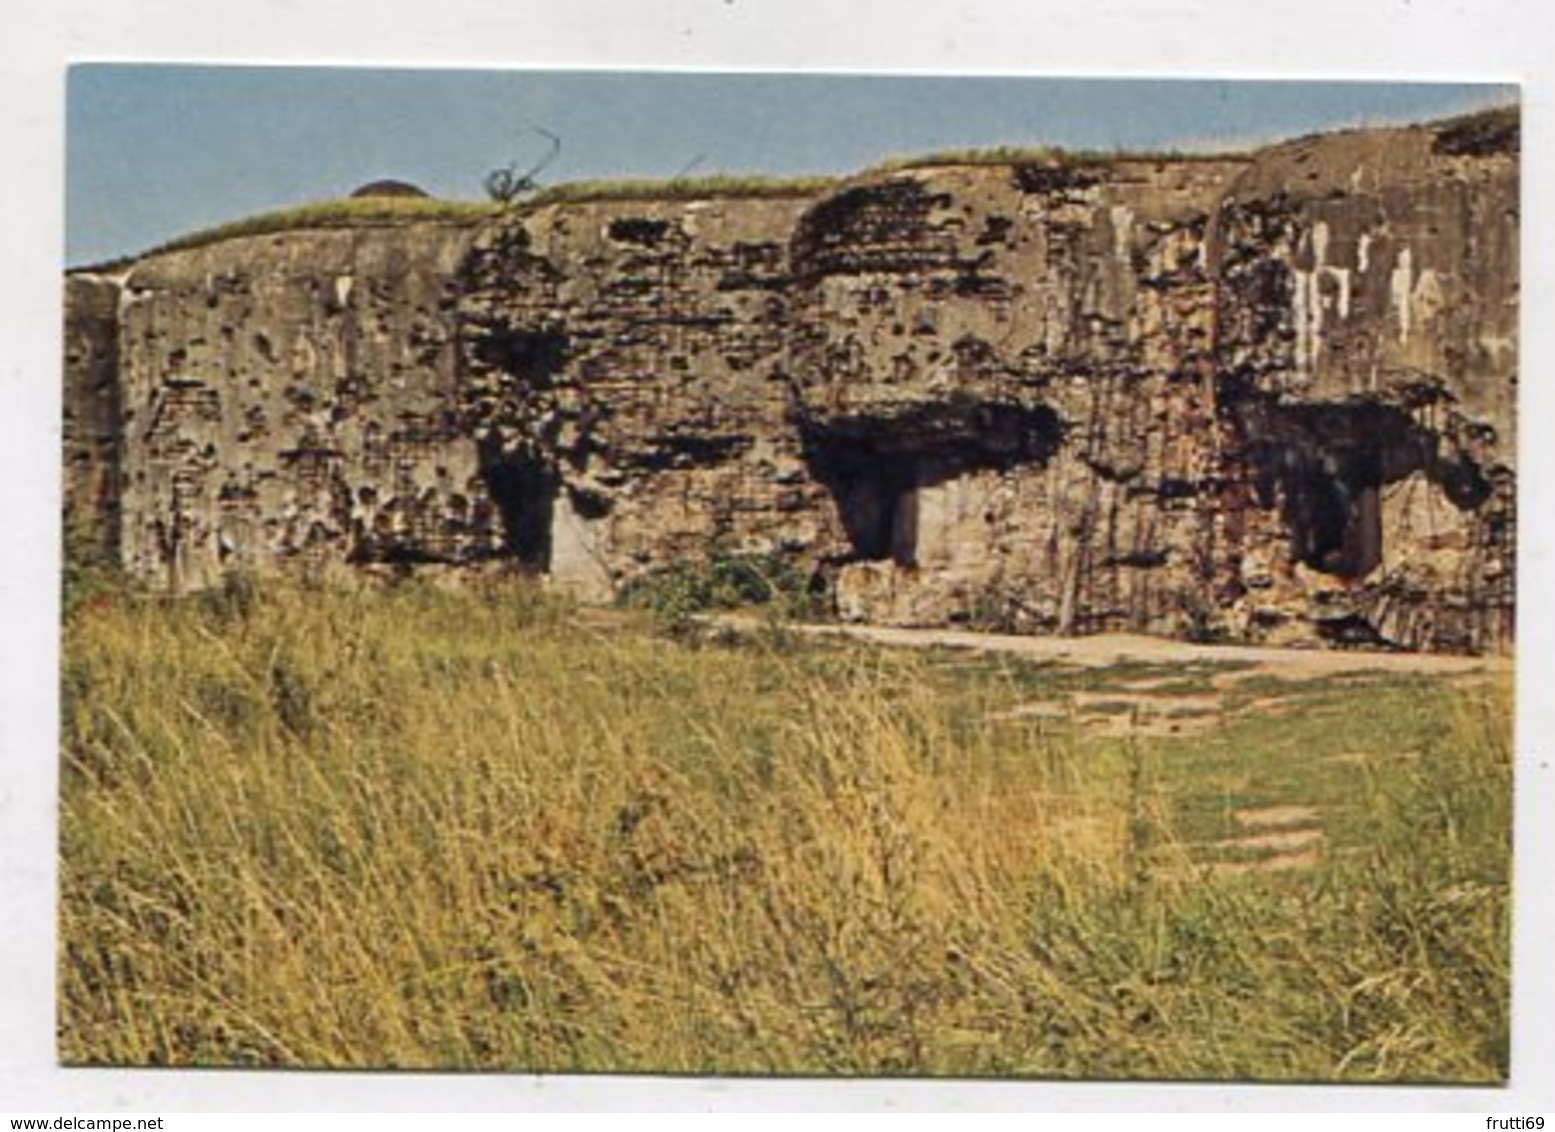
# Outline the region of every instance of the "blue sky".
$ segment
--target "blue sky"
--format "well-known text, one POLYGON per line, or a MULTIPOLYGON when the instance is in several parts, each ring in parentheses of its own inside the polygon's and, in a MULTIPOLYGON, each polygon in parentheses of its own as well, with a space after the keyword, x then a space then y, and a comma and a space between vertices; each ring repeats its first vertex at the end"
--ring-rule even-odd
POLYGON ((546 145, 524 125, 535 122, 565 139, 561 156, 544 174, 546 182, 613 176, 668 177, 698 158, 695 173, 816 173, 852 171, 891 155, 951 147, 1030 144, 1107 148, 1198 148, 1246 145, 1326 128, 1427 119, 1513 100, 1516 88, 1490 85, 1314 82, 1179 81, 624 72, 525 72, 94 64, 71 68, 67 112, 67 263, 82 264, 142 250, 182 232, 281 206, 340 196, 379 176, 410 180, 438 196, 481 199, 483 175, 496 165, 538 159, 546 145))

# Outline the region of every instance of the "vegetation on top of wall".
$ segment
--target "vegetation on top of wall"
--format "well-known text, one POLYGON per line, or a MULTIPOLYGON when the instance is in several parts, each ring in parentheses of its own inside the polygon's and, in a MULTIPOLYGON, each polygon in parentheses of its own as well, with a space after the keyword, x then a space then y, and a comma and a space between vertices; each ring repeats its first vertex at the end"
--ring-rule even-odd
MULTIPOLYGON (((1068 167, 1124 161, 1163 161, 1186 162, 1251 161, 1256 153, 1270 146, 1255 146, 1252 150, 1186 151, 1175 149, 1069 149, 1055 145, 1030 144, 957 148, 888 157, 862 171, 864 175, 913 169, 962 165, 985 166, 1036 164, 1068 167)), ((1438 132, 1438 152, 1482 156, 1498 152, 1515 152, 1519 141, 1520 108, 1514 104, 1425 123, 1423 127, 1438 132)), ((1313 140, 1354 131, 1341 129, 1319 131, 1286 141, 1313 140)))
POLYGON ((865 170, 866 173, 889 172, 912 168, 957 165, 1008 165, 1030 163, 1072 164, 1089 159, 1090 154, 1044 145, 1003 145, 986 148, 954 148, 919 154, 905 154, 891 155, 865 170))
POLYGON ((134 265, 138 261, 139 257, 135 255, 122 255, 109 260, 98 261, 87 264, 66 267, 65 273, 66 277, 81 275, 108 275, 126 270, 134 265))
POLYGON ((1047 145, 1003 145, 994 147, 949 149, 920 154, 890 156, 865 170, 866 174, 892 172, 910 169, 964 165, 975 166, 995 166, 1036 164, 1068 167, 1120 161, 1154 161, 1203 162, 1251 159, 1247 154, 1236 152, 1185 152, 1174 150, 1077 149, 1073 150, 1047 145))
POLYGON ((1434 123, 1435 136, 1433 151, 1447 156, 1484 157, 1496 154, 1516 155, 1520 148, 1520 106, 1513 104, 1457 117, 1434 123))
POLYGON ((624 200, 683 200, 709 198, 754 197, 784 198, 807 197, 824 191, 836 183, 836 178, 821 176, 780 177, 760 175, 710 175, 659 180, 648 179, 593 180, 562 183, 547 187, 520 202, 518 207, 536 207, 550 204, 624 200))
MULTIPOLYGON (((69 268, 70 273, 111 272, 131 267, 139 258, 200 247, 235 238, 298 230, 405 224, 422 221, 475 222, 500 214, 506 208, 528 209, 553 204, 637 200, 643 201, 743 197, 796 198, 819 194, 848 178, 832 176, 780 177, 754 174, 646 179, 583 180, 552 185, 512 203, 378 195, 327 200, 283 208, 201 229, 160 244, 139 256, 123 256, 107 261, 69 268)), ((1251 160, 1251 152, 1185 152, 1177 150, 1073 149, 1041 144, 943 149, 921 154, 892 155, 862 170, 857 176, 948 166, 1050 165, 1067 167, 1121 161, 1208 161, 1251 160)), ((1513 104, 1426 124, 1439 132, 1438 151, 1451 154, 1477 155, 1517 151, 1520 108, 1513 104)))
POLYGON ((197 248, 231 239, 298 230, 391 226, 430 221, 470 223, 496 215, 501 207, 490 203, 427 198, 374 196, 321 201, 276 210, 198 230, 156 246, 144 255, 149 256, 197 248))
POLYGON ((334 199, 279 209, 205 228, 174 238, 139 255, 71 268, 72 272, 99 273, 126 269, 142 258, 203 247, 231 239, 294 231, 402 225, 420 222, 473 223, 503 214, 506 206, 524 210, 551 204, 625 200, 676 200, 741 197, 798 198, 817 194, 836 182, 827 177, 788 177, 716 175, 696 178, 599 180, 570 182, 550 186, 509 206, 494 202, 381 196, 334 199))

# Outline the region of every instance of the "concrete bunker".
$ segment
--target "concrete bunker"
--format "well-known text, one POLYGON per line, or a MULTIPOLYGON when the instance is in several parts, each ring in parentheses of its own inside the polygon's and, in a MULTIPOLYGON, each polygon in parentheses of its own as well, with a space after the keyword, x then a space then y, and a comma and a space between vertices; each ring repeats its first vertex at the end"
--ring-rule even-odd
POLYGON ((544 573, 550 570, 557 498, 561 488, 561 478, 554 464, 538 455, 530 453, 497 455, 488 444, 481 453, 481 476, 501 523, 502 553, 527 571, 544 573))
POLYGON ((1421 472, 1461 511, 1481 506, 1492 489, 1481 468, 1451 437, 1425 425, 1403 406, 1373 400, 1296 404, 1260 399, 1242 404, 1237 420, 1247 440, 1260 506, 1280 508, 1289 535, 1291 559, 1343 581, 1355 583, 1373 573, 1383 563, 1385 535, 1382 500, 1383 489, 1421 472))
POLYGON ((728 548, 780 554, 819 576, 864 619, 927 625, 966 619, 1033 632, 1196 631, 1199 624, 1271 643, 1313 640, 1338 616, 1353 616, 1399 646, 1475 652, 1509 647, 1515 595, 1516 118, 1316 140, 1210 165, 1135 160, 948 165, 877 172, 804 195, 579 201, 520 210, 480 225, 455 220, 216 242, 146 259, 128 275, 72 276, 69 500, 101 520, 107 552, 160 586, 212 584, 226 570, 508 565, 602 597, 657 566, 728 548), (1324 271, 1350 273, 1333 304, 1307 286, 1322 242, 1324 271), (1415 294, 1427 268, 1439 293, 1415 294))
POLYGON ((888 561, 907 568, 918 565, 918 505, 921 492, 975 471, 1046 462, 1063 440, 1063 422, 1051 408, 965 399, 943 404, 925 404, 891 416, 843 416, 803 427, 803 454, 811 473, 830 493, 849 546, 843 561, 888 561))
POLYGON ((1299 464, 1284 475, 1283 500, 1284 514, 1290 530, 1292 555, 1298 561, 1321 572, 1347 580, 1363 578, 1380 564, 1382 555, 1382 534, 1379 484, 1356 462, 1326 457, 1315 463, 1299 464))

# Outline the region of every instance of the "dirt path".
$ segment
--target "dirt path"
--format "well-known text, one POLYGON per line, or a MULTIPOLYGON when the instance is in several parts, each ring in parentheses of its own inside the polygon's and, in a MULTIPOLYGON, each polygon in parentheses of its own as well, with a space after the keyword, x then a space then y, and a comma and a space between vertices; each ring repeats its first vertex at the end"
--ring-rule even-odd
MULTIPOLYGON (((1015 655, 1029 659, 1093 668, 1107 667, 1127 662, 1159 665, 1224 664, 1251 665, 1268 674, 1291 680, 1314 679, 1341 674, 1375 672, 1457 675, 1511 672, 1512 659, 1503 657, 1465 657, 1428 654, 1198 644, 1129 634, 1109 634, 1081 637, 1035 637, 943 629, 896 628, 879 626, 794 624, 789 629, 808 636, 840 638, 897 647, 939 647, 1015 655)), ((763 624, 757 618, 725 614, 709 621, 741 630, 755 630, 763 624)))
MULTIPOLYGON (((1269 676, 1291 684, 1337 676, 1413 673, 1439 675, 1452 680, 1493 678, 1512 670, 1512 659, 1341 650, 1203 645, 1138 635, 1116 634, 1072 638, 1020 636, 945 629, 917 629, 876 626, 794 624, 788 629, 809 637, 859 641, 891 647, 960 649, 1093 669, 1125 664, 1195 668, 1200 679, 1208 675, 1208 691, 1185 695, 1176 676, 1136 676, 1095 692, 1066 692, 1014 706, 993 717, 1009 721, 1074 721, 1096 734, 1180 737, 1219 730, 1227 723, 1227 695, 1244 680, 1269 676)), ((742 632, 756 632, 764 623, 749 615, 727 614, 706 618, 707 623, 742 632)), ((1238 704, 1238 711, 1273 712, 1288 710, 1287 698, 1277 693, 1238 704)))
MULTIPOLYGON (((990 717, 996 721, 1029 725, 1078 726, 1091 735, 1183 737, 1220 731, 1232 717, 1249 713, 1268 714, 1291 710, 1300 682, 1352 675, 1362 680, 1382 674, 1432 674, 1457 682, 1495 680, 1513 672, 1512 658, 1238 646, 1214 646, 1125 634, 1069 638, 1018 636, 943 629, 915 629, 854 625, 789 625, 788 629, 806 636, 858 641, 892 647, 961 649, 1093 669, 1125 664, 1183 668, 1184 673, 1120 672, 1118 680, 1096 690, 1063 690, 1007 708, 990 717), (1259 676, 1293 684, 1288 693, 1235 694, 1238 683, 1259 676)), ((1237 808, 1230 815, 1234 829, 1221 839, 1198 846, 1196 867, 1216 876, 1313 869, 1331 852, 1321 811, 1299 798, 1276 804, 1237 808)), ((711 624, 743 632, 759 630, 764 622, 749 616, 725 615, 706 619, 711 624)))

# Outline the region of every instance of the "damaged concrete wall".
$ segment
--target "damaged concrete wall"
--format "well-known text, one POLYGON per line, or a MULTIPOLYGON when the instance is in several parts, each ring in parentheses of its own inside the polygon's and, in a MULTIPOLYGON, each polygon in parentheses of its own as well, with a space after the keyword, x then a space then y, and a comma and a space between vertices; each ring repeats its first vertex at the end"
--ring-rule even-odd
POLYGON ((1511 111, 1426 127, 1345 133, 1291 142, 1245 157, 926 166, 859 176, 818 196, 582 201, 514 211, 477 231, 437 225, 273 235, 150 258, 130 272, 118 307, 118 382, 103 384, 107 291, 73 282, 70 381, 75 393, 73 500, 108 498, 98 483, 122 483, 121 555, 131 572, 177 588, 206 585, 231 568, 504 562, 602 599, 656 570, 715 554, 781 554, 825 583, 843 617, 914 624, 965 622, 1032 632, 1139 631, 1282 642, 1321 640, 1470 652, 1510 648, 1513 601, 1518 200, 1517 115, 1511 111), (84 444, 108 419, 122 406, 122 447, 84 444))
POLYGON ((1454 651, 1502 650, 1510 646, 1514 605, 1519 189, 1516 115, 1502 112, 1435 126, 1349 132, 1300 140, 1265 150, 1229 190, 1216 222, 1222 415, 1227 425, 1232 508, 1239 514, 1241 574, 1227 579, 1223 595, 1242 635, 1258 629, 1275 640, 1310 632, 1454 651))
POLYGON ((119 279, 109 275, 73 273, 66 277, 64 337, 63 438, 63 497, 68 553, 93 562, 115 562, 119 557, 121 451, 122 423, 118 371, 118 331, 119 279))
POLYGON ((826 541, 829 519, 823 493, 805 468, 798 436, 787 420, 789 401, 785 363, 792 316, 788 239, 808 200, 726 197, 691 201, 611 201, 552 206, 510 221, 483 235, 465 267, 460 298, 465 405, 491 475, 510 489, 504 505, 513 522, 515 554, 587 597, 604 597, 651 571, 713 554, 808 552, 826 541))
POLYGON ((148 258, 128 274, 119 315, 119 371, 124 418, 122 560, 129 572, 178 591, 209 585, 228 572, 297 567, 316 577, 352 565, 480 561, 501 549, 500 520, 479 471, 475 445, 456 414, 451 281, 469 243, 468 230, 434 223, 393 227, 287 233, 239 239, 148 258))
POLYGON ((965 166, 911 170, 854 185, 812 209, 795 235, 796 296, 803 317, 793 360, 807 442, 853 532, 857 564, 842 567, 836 586, 846 616, 901 622, 977 621, 1023 631, 1070 633, 1122 629, 1181 633, 1210 597, 1209 553, 1215 512, 1214 287, 1205 246, 1216 200, 1244 162, 1228 160, 965 166))

